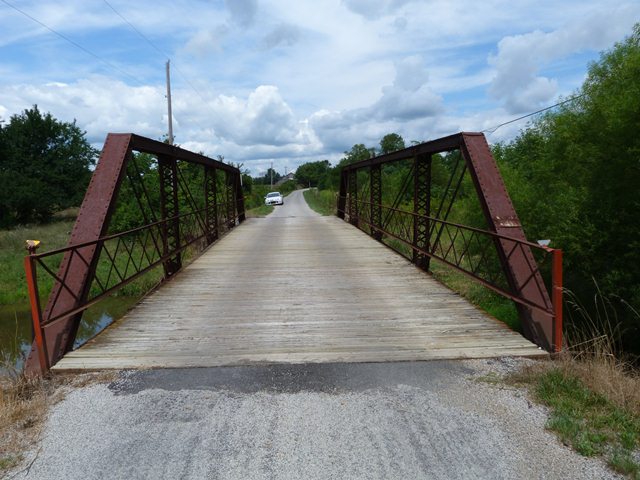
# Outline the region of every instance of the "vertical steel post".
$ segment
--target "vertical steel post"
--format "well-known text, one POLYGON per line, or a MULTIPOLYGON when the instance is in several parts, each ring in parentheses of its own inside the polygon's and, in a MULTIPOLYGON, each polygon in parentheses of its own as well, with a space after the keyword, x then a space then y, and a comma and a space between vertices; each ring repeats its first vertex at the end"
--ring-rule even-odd
POLYGON ((370 232, 372 237, 380 241, 382 238, 382 209, 381 202, 382 204, 381 168, 381 164, 370 166, 369 176, 370 180, 370 224, 371 222, 370 232))
POLYGON ((429 270, 430 262, 430 257, 419 251, 417 249, 427 252, 430 250, 430 230, 431 184, 431 171, 432 159, 431 155, 419 155, 414 158, 414 181, 413 210, 414 214, 413 219, 413 262, 420 268, 424 270, 429 270))
POLYGON ((349 216, 349 222, 358 228, 358 215, 357 192, 357 169, 349 170, 348 186, 349 196, 348 210, 349 216))
POLYGON ((35 260, 32 255, 27 255, 24 260, 24 265, 30 303, 34 336, 39 362, 41 373, 48 372, 49 366, 48 353, 43 331, 41 310, 37 284, 35 260))
POLYGON ((225 193, 226 215, 226 225, 228 229, 232 229, 236 225, 235 216, 235 199, 233 181, 232 173, 226 170, 225 179, 225 193))
POLYGON ((563 255, 563 251, 559 249, 554 249, 553 252, 552 263, 552 300, 554 311, 554 334, 553 336, 554 350, 557 353, 562 350, 563 342, 563 270, 562 265, 563 255))
POLYGON ((346 211, 346 198, 348 189, 347 186, 347 176, 346 172, 342 169, 340 176, 340 182, 339 193, 337 203, 337 216, 344 220, 346 211))
POLYGON ((219 236, 217 202, 217 178, 216 169, 211 167, 205 166, 205 190, 206 214, 207 240, 208 244, 211 244, 219 238, 219 236))
POLYGON ((163 264, 166 277, 170 277, 181 269, 181 254, 177 251, 180 247, 180 223, 178 218, 179 213, 178 190, 177 163, 175 159, 167 156, 158 156, 160 183, 161 214, 163 222, 162 234, 163 244, 163 256, 171 256, 163 264))
POLYGON ((244 193, 242 183, 242 173, 240 172, 234 176, 236 179, 235 184, 235 188, 236 208, 238 216, 238 222, 241 223, 246 219, 246 216, 244 202, 244 193))

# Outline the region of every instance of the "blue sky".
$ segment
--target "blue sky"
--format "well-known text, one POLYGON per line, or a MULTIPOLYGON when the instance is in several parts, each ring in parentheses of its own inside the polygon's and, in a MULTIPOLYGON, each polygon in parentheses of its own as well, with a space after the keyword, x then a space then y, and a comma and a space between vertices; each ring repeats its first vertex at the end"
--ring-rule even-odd
MULTIPOLYGON (((96 146, 100 146, 108 132, 132 132, 158 139, 167 131, 164 61, 171 58, 175 141, 184 147, 237 162, 259 175, 273 162, 277 170, 292 169, 303 162, 324 159, 336 162, 355 142, 375 147, 384 133, 397 132, 407 141, 432 139, 460 131, 479 131, 551 104, 575 91, 585 78, 589 62, 629 34, 634 23, 640 20, 640 1, 563 0, 551 1, 488 0, 480 4, 469 0, 414 1, 410 0, 227 0, 124 1, 120 0, 0 0, 0 119, 6 120, 34 104, 64 121, 75 120, 96 146), (88 54, 26 16, 24 12, 95 55, 88 54)), ((490 143, 513 138, 526 121, 505 126, 488 136, 490 143)))

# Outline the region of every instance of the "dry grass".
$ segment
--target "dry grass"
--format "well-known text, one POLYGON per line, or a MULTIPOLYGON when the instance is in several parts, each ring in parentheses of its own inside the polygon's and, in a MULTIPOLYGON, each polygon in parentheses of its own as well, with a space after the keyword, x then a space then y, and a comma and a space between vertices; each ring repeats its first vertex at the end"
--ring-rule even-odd
POLYGON ((567 306, 580 328, 571 328, 566 334, 566 346, 563 352, 553 360, 535 363, 510 377, 509 381, 527 385, 534 399, 550 407, 550 417, 546 427, 556 433, 562 441, 586 456, 598 455, 604 457, 612 469, 631 478, 640 480, 640 402, 640 372, 622 358, 616 346, 620 344, 615 311, 609 299, 599 291, 595 295, 593 308, 587 309, 568 291, 567 306), (593 318, 589 312, 595 312, 593 318))
POLYGON ((30 377, 14 370, 6 370, 9 372, 0 378, 0 478, 4 478, 7 473, 24 462, 24 454, 36 444, 40 436, 50 407, 60 401, 71 388, 78 388, 95 383, 111 381, 116 374, 111 372, 70 376, 51 375, 44 377, 30 377))

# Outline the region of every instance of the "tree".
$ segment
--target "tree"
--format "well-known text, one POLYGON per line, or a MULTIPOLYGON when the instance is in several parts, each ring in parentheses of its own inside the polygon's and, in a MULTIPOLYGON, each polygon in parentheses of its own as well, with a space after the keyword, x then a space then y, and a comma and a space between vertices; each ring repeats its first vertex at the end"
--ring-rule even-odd
POLYGON ((327 159, 322 161, 308 162, 299 166, 295 173, 295 179, 297 183, 306 186, 317 186, 326 175, 330 168, 330 163, 327 159))
POLYGON ((344 151, 345 156, 339 163, 340 166, 347 164, 355 163, 355 162, 368 159, 372 157, 372 152, 363 144, 355 144, 350 151, 344 151))
POLYGON ((6 126, 0 125, 0 184, 4 185, 0 192, 0 228, 37 221, 48 221, 55 211, 77 205, 81 202, 91 175, 90 167, 94 164, 98 152, 90 146, 85 137, 85 133, 76 126, 75 121, 71 123, 58 121, 49 113, 43 115, 36 106, 18 115, 13 115, 6 126))
POLYGON ((582 299, 591 298, 598 293, 593 281, 597 280, 600 292, 625 300, 610 303, 614 311, 607 315, 619 318, 623 344, 628 351, 640 352, 640 318, 632 310, 640 311, 640 177, 638 158, 640 150, 640 91, 637 80, 640 76, 640 23, 628 38, 602 54, 599 60, 590 66, 588 76, 575 100, 537 120, 514 141, 497 147, 494 151, 517 210, 530 238, 551 238, 554 246, 565 249, 565 285, 582 299))
POLYGON ((381 154, 385 154, 404 149, 405 145, 404 139, 398 134, 394 133, 391 133, 386 135, 382 138, 380 142, 381 154))

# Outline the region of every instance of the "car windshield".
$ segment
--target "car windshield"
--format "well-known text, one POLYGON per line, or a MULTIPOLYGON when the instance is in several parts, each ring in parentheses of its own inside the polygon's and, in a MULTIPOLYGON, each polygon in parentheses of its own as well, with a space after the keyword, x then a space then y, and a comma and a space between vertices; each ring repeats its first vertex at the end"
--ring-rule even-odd
POLYGON ((280 196, 280 193, 278 192, 267 193, 267 198, 275 197, 280 196))

